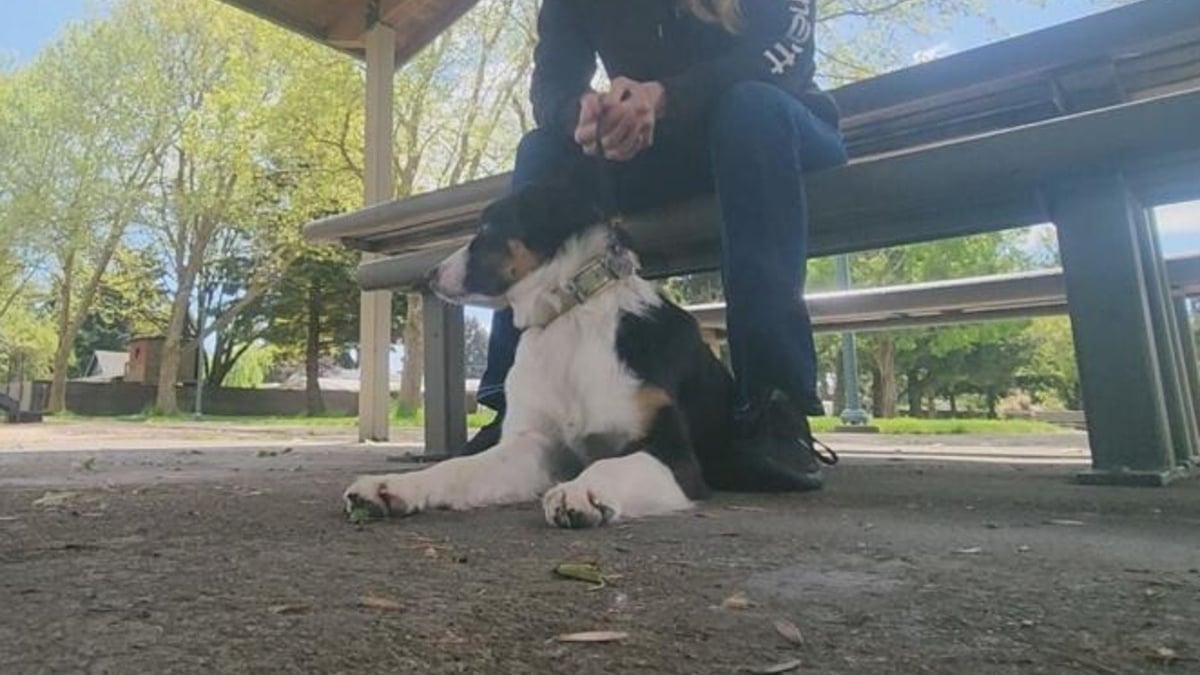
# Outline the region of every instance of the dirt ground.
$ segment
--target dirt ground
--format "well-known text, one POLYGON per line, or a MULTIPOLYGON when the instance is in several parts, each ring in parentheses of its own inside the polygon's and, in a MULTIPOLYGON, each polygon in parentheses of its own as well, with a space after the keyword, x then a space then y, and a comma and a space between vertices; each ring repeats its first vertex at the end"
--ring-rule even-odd
POLYGON ((221 438, 183 448, 184 429, 127 449, 95 450, 117 441, 45 438, 0 452, 0 673, 737 673, 791 662, 798 673, 1197 673, 1200 665, 1200 481, 1184 481, 1164 490, 1080 487, 1069 480, 1087 451, 1081 437, 914 439, 842 436, 832 440, 846 455, 823 493, 801 496, 722 495, 691 513, 575 533, 549 529, 534 505, 465 513, 439 513, 355 527, 340 514, 337 496, 353 474, 412 468, 393 459, 403 447, 345 447, 292 437, 221 438), (611 578, 603 589, 554 576, 557 563, 592 561, 611 578), (612 643, 560 643, 554 636, 581 631, 618 631, 628 636, 612 643))

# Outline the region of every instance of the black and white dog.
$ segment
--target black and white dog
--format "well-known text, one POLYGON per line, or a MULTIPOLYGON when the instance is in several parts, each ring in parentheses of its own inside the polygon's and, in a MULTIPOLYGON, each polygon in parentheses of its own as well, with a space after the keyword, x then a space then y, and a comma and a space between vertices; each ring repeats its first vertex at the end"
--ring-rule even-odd
POLYGON ((379 514, 406 515, 429 509, 466 509, 541 499, 548 523, 566 528, 592 527, 619 520, 680 511, 722 484, 731 443, 733 382, 728 372, 702 341, 696 320, 636 274, 638 262, 618 229, 604 222, 598 209, 580 208, 587 200, 565 184, 536 184, 495 202, 485 210, 476 237, 431 272, 430 287, 447 302, 513 308, 516 327, 523 330, 506 386, 508 408, 499 445, 479 455, 451 459, 417 472, 361 477, 344 492, 347 509, 366 508, 379 514))

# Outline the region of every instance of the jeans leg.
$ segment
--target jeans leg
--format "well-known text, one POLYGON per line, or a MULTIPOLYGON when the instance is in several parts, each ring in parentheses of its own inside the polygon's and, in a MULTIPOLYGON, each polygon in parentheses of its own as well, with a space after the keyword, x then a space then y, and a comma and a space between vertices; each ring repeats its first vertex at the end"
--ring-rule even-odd
MULTIPOLYGON (((486 369, 480 381, 477 397, 479 403, 501 413, 505 411, 504 381, 513 363, 520 333, 513 324, 512 309, 504 309, 494 313, 489 337, 486 369)), ((578 148, 569 140, 539 128, 525 135, 518 146, 517 156, 510 189, 515 190, 532 182, 554 175, 580 154, 578 148)))
POLYGON ((757 401, 779 389, 807 415, 824 414, 816 387, 816 358, 811 321, 802 296, 806 273, 808 223, 802 171, 843 164, 846 156, 840 133, 783 91, 764 83, 746 82, 733 86, 719 101, 710 122, 711 159, 722 220, 722 272, 726 296, 730 354, 742 407, 757 401))

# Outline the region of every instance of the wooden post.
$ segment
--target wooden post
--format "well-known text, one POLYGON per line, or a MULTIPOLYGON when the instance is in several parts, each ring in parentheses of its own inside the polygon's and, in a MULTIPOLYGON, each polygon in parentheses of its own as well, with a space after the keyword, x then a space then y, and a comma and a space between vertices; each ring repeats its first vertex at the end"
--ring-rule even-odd
MULTIPOLYGON (((366 110, 364 164, 365 202, 366 206, 390 200, 394 197, 393 156, 393 84, 395 68, 395 30, 381 23, 376 23, 368 29, 366 41, 366 110)), ((391 291, 373 291, 361 293, 360 346, 359 441, 387 441, 389 434, 389 404, 390 398, 389 351, 391 344, 391 291)))

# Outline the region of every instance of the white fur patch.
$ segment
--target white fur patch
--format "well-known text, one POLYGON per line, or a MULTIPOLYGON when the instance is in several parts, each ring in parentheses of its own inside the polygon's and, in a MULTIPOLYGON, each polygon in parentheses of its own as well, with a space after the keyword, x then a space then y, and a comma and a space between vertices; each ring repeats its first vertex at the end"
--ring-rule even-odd
POLYGON ((558 485, 550 489, 543 498, 543 508, 548 524, 569 528, 594 527, 619 520, 665 514, 690 508, 692 503, 681 490, 669 468, 647 452, 638 452, 627 456, 601 460, 591 465, 575 479, 558 485))
POLYGON ((391 515, 405 515, 436 508, 463 510, 485 506, 532 501, 552 484, 545 455, 548 447, 547 439, 529 434, 508 436, 498 445, 478 455, 451 459, 423 470, 400 474, 361 476, 345 491, 346 509, 353 509, 355 498, 371 502, 380 510, 391 515))

